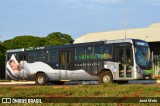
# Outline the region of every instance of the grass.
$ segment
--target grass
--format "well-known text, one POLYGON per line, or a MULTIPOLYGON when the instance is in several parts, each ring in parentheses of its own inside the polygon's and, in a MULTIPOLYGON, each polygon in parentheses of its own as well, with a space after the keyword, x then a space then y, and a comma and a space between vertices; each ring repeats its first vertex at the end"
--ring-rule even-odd
POLYGON ((154 97, 159 97, 160 91, 160 87, 158 86, 153 86, 137 84, 124 85, 112 84, 107 84, 105 85, 83 85, 71 86, 54 88, 54 86, 37 86, 25 87, 19 86, 21 87, 9 86, 0 86, 1 94, 0 92, 1 97, 5 96, 12 97, 33 97, 49 97, 47 96, 56 97, 88 97, 92 96, 101 97, 122 97, 126 95, 128 95, 128 97, 137 97, 135 96, 142 97, 149 97, 147 96, 154 97), (7 91, 7 95, 6 93, 7 91))
POLYGON ((0 82, 11 82, 11 80, 0 80, 0 82))
MULTIPOLYGON (((0 97, 160 97, 160 87, 158 86, 152 85, 132 84, 123 85, 115 84, 105 84, 103 85, 85 85, 67 86, 63 87, 59 86, 60 87, 48 86, 33 86, 29 87, 17 86, 0 86, 1 94, 0 92, 0 97)), ((92 103, 66 103, 68 104, 62 103, 55 103, 56 106, 73 106, 71 105, 78 106, 91 106, 89 105, 102 106, 123 106, 127 105, 128 106, 134 106, 136 105, 132 103, 131 103, 128 105, 124 103, 111 103, 113 104, 99 103, 101 104, 96 103, 90 104, 92 103)), ((147 103, 142 104, 140 103, 135 104, 138 106, 143 105, 147 105, 147 103)), ((54 105, 54 103, 50 104, 47 104, 47 106, 50 105, 54 105)), ((154 105, 158 105, 156 104, 151 104, 154 105)), ((41 105, 39 104, 38 104, 36 105, 41 105)))

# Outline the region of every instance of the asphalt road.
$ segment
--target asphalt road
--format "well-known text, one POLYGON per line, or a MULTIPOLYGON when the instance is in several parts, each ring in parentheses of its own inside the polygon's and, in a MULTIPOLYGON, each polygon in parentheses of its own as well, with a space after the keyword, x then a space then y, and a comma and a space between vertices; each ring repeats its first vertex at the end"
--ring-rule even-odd
MULTIPOLYGON (((13 81, 9 82, 0 82, 1 87, 3 85, 33 85, 36 83, 33 81, 22 81, 24 82, 20 81, 13 81)), ((132 80, 134 81, 129 81, 128 84, 160 84, 160 80, 132 80)), ((63 85, 77 85, 81 84, 92 85, 97 85, 98 83, 98 81, 77 81, 75 82, 67 82, 63 85)), ((54 85, 52 84, 51 84, 49 85, 54 85)))

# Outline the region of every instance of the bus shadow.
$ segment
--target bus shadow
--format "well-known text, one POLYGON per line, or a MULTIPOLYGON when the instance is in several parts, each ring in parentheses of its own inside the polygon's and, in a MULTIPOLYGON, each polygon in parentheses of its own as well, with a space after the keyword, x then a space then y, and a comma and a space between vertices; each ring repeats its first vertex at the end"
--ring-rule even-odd
POLYGON ((132 80, 127 83, 129 84, 154 84, 158 83, 157 79, 152 79, 154 80, 132 80))
MULTIPOLYGON (((160 81, 159 83, 157 79, 153 79, 151 80, 131 80, 127 82, 129 83, 117 83, 120 84, 153 84, 160 83, 160 81)), ((71 82, 65 82, 64 86, 65 85, 98 85, 98 81, 75 81, 71 82)))

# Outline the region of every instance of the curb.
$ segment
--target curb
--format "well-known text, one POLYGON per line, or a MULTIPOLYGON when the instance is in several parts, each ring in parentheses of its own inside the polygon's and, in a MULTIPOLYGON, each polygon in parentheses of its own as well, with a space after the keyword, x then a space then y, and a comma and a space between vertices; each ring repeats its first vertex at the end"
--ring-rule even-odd
POLYGON ((30 81, 24 82, 20 81, 22 82, 16 81, 13 81, 9 82, 0 82, 0 85, 4 85, 15 84, 35 84, 35 81, 30 81))

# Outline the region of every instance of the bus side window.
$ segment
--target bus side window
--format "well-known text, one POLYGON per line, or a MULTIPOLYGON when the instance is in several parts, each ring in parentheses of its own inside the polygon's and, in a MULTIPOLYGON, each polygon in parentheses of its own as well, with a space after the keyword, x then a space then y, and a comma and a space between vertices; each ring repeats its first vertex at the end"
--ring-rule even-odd
POLYGON ((48 62, 48 56, 49 58, 48 54, 48 50, 47 50, 43 52, 43 60, 44 62, 48 62))
POLYGON ((43 57, 42 59, 43 55, 43 51, 39 50, 38 50, 36 51, 35 52, 35 61, 43 61, 43 57))
POLYGON ((95 46, 94 49, 94 59, 101 59, 102 57, 101 52, 102 54, 102 46, 95 46))
POLYGON ((92 47, 87 47, 85 48, 86 54, 86 59, 88 60, 93 59, 92 47))
POLYGON ((103 59, 107 59, 108 60, 112 59, 112 53, 113 55, 112 49, 112 45, 107 45, 103 46, 103 56, 102 54, 103 59))
POLYGON ((26 60, 27 57, 26 54, 24 54, 20 56, 19 62, 22 61, 26 60))
POLYGON ((126 63, 130 63, 131 65, 131 50, 132 49, 128 48, 126 50, 126 61, 125 59, 126 63))
POLYGON ((7 54, 7 60, 9 60, 11 58, 12 54, 7 54))
POLYGON ((57 62, 58 60, 58 51, 53 49, 54 50, 48 50, 48 62, 57 62))
POLYGON ((76 48, 76 53, 75 58, 77 61, 81 61, 86 59, 85 52, 85 48, 83 47, 80 47, 76 48))
POLYGON ((30 52, 29 54, 28 52, 28 62, 32 63, 33 62, 35 61, 35 57, 34 59, 35 55, 34 52, 30 52))

